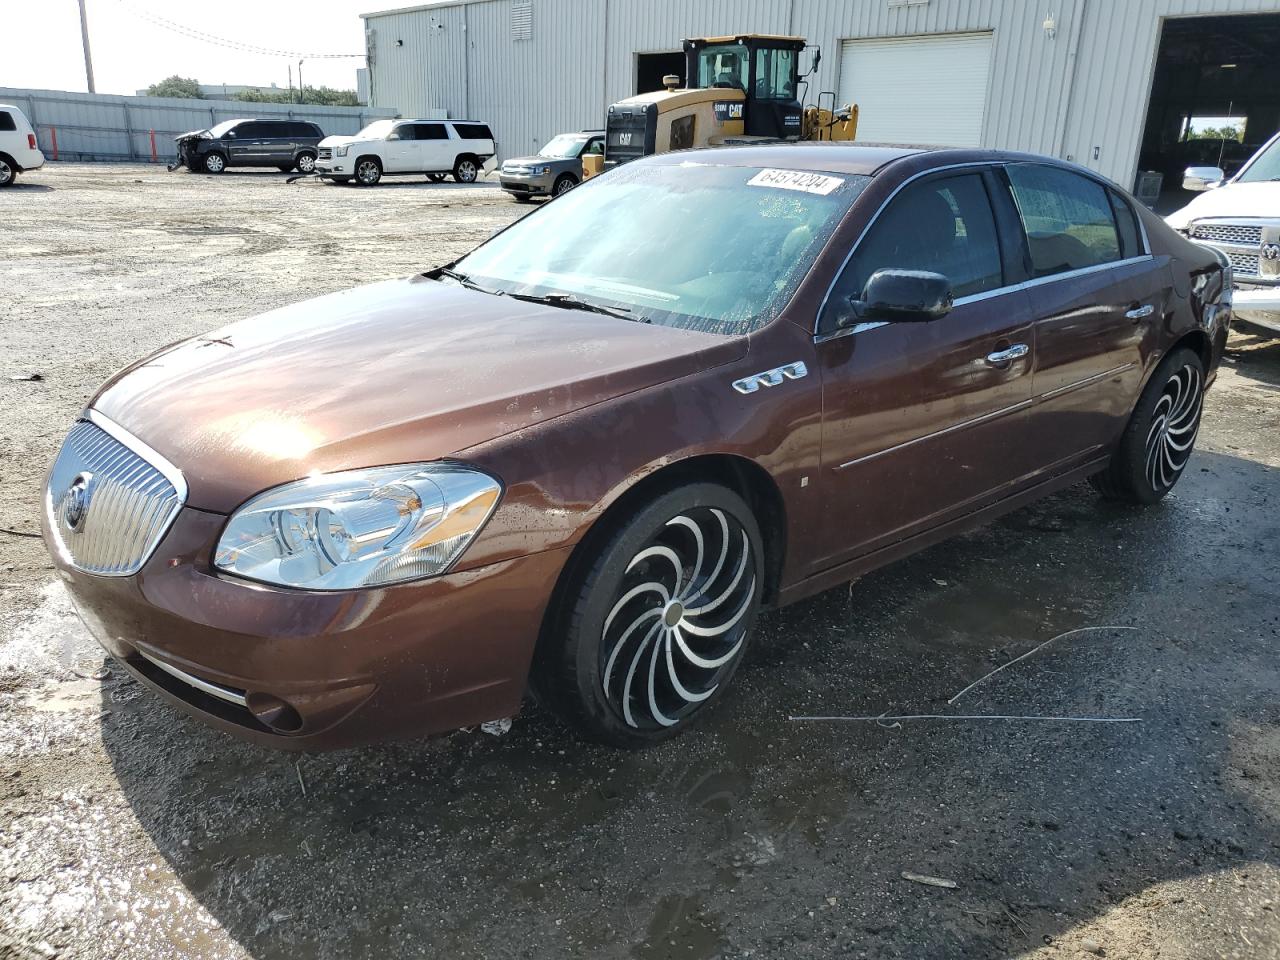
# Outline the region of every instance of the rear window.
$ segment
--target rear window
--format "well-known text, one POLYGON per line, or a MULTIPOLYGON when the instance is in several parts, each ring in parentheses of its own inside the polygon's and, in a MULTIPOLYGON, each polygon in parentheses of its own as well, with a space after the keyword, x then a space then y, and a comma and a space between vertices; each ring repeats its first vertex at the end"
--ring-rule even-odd
POLYGON ((454 123, 453 126, 459 137, 463 139, 493 139, 491 131, 487 124, 479 123, 454 123))
POLYGON ((0 110, 0 131, 7 132, 16 130, 16 124, 13 115, 7 111, 0 110))
POLYGON ((1035 276, 1041 277, 1104 264, 1121 259, 1120 240, 1108 192, 1097 182, 1067 170, 1041 164, 1013 164, 1006 168, 1014 196, 1027 236, 1035 276))

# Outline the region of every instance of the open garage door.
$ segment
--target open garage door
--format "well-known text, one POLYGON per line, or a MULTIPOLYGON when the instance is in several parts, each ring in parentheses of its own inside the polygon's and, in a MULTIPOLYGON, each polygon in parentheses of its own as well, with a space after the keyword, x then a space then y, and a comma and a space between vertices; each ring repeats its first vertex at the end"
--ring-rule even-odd
POLYGON ((964 147, 980 147, 982 124, 986 106, 992 41, 990 32, 842 42, 839 104, 856 103, 860 108, 857 138, 864 141, 930 144, 964 147))
POLYGON ((1184 168, 1195 165, 1218 166, 1231 175, 1280 128, 1280 13, 1168 18, 1163 26, 1139 160, 1139 170, 1161 173, 1164 187, 1155 209, 1166 214, 1186 203, 1191 196, 1180 189, 1184 168))

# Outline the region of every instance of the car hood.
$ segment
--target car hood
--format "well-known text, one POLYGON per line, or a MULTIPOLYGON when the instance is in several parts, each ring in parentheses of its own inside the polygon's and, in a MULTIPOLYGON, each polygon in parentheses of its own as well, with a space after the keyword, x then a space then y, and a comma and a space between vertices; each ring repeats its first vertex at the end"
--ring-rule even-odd
POLYGON ((548 157, 540 155, 529 155, 516 158, 510 158, 504 161, 504 166, 509 165, 529 166, 540 165, 557 165, 575 162, 573 158, 562 158, 548 157))
POLYGON ((178 135, 173 138, 176 143, 187 139, 192 139, 207 138, 211 136, 209 128, 190 131, 178 135))
POLYGON ((1176 229, 1184 229, 1191 221, 1209 217, 1280 218, 1280 182, 1233 182, 1198 195, 1188 204, 1166 218, 1166 222, 1176 229))
POLYGON ((370 142, 355 135, 334 135, 327 136, 320 140, 318 146, 325 147, 335 147, 341 145, 349 145, 357 143, 370 142))
POLYGON ((459 456, 466 448, 596 403, 730 361, 746 353, 746 338, 728 338, 524 302, 417 277, 360 287, 282 308, 171 346, 121 372, 102 389, 90 405, 170 460, 185 473, 191 507, 225 513, 261 490, 314 473, 459 456))

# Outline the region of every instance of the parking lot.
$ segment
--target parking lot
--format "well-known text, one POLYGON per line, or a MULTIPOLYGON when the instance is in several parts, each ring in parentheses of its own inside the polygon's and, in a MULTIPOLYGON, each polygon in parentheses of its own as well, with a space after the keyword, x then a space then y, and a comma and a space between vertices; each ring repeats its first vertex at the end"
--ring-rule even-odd
POLYGON ((1234 332, 1186 476, 1165 503, 1143 511, 1103 504, 1085 484, 855 582, 770 615, 724 706, 692 735, 639 754, 583 746, 532 704, 500 738, 473 729, 437 739, 324 755, 289 756, 246 745, 177 713, 110 665, 80 627, 37 539, 42 476, 74 416, 111 372, 162 345, 286 303, 444 263, 527 211, 493 186, 389 181, 374 189, 295 182, 273 172, 200 176, 153 166, 53 164, 0 193, 0 856, 0 957, 447 957, 1116 957, 1129 958, 1280 957, 1280 340, 1234 332), (948 704, 966 685, 1053 638, 1051 643, 948 704), (940 714, 899 723, 791 718, 940 714), (1048 715, 1134 722, 1047 722, 1048 715))

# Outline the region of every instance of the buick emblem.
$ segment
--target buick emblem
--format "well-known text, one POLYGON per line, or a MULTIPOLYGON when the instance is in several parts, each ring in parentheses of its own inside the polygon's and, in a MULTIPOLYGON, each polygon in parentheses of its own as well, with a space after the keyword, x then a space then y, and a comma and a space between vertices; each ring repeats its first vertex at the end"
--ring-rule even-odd
POLYGON ((1263 245, 1261 249, 1261 255, 1265 260, 1272 261, 1280 260, 1280 243, 1271 242, 1263 245))
POLYGON ((82 472, 76 476, 62 498, 61 511, 61 517, 64 525, 71 533, 78 533, 82 528, 89 504, 90 496, 90 483, 92 479, 92 474, 88 472, 82 472))

